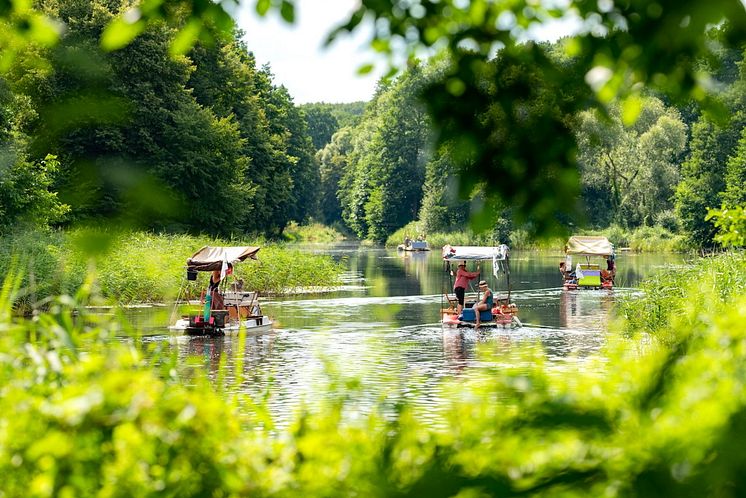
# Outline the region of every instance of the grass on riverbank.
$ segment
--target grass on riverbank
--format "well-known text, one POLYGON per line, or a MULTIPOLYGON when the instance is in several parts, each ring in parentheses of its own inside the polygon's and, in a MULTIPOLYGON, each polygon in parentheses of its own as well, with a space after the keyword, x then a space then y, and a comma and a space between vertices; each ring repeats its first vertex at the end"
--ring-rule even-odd
MULTIPOLYGON (((617 226, 613 226, 602 230, 578 230, 571 235, 599 235, 606 236, 614 244, 617 249, 627 248, 635 252, 684 252, 690 249, 686 244, 685 236, 676 234, 660 226, 650 227, 642 227, 631 230, 617 226)), ((491 233, 476 234, 469 230, 445 233, 438 232, 425 234, 429 245, 434 250, 439 249, 447 244, 458 246, 469 245, 490 246, 501 243, 506 243, 510 248, 515 250, 564 251, 564 247, 568 237, 556 237, 545 239, 537 239, 530 236, 528 231, 521 229, 516 229, 510 232, 507 241, 495 240, 491 233)), ((392 234, 386 241, 386 247, 395 247, 403 242, 405 235, 412 237, 421 234, 419 222, 412 222, 392 234)))
MULTIPOLYGON (((91 270, 96 276, 95 287, 100 303, 123 304, 164 302, 175 298, 180 287, 185 281, 185 264, 188 257, 204 245, 262 245, 257 261, 248 261, 236 267, 236 277, 244 280, 246 289, 256 290, 262 293, 280 293, 304 287, 337 285, 342 268, 326 256, 312 254, 275 244, 264 245, 261 241, 235 240, 224 240, 184 235, 159 235, 141 232, 122 233, 82 230, 68 232, 56 231, 17 232, 0 239, 0 271, 6 274, 12 265, 19 265, 25 275, 21 302, 27 305, 51 296, 75 293, 91 270)), ((199 294, 196 285, 206 287, 207 276, 202 274, 192 292, 199 294)))
MULTIPOLYGON (((422 387, 412 378, 389 384, 402 401, 392 405, 385 394, 366 393, 365 401, 357 401, 365 386, 330 369, 328 385, 309 394, 316 402, 305 405, 288 428, 274 426, 265 401, 221 391, 220 380, 209 384, 202 369, 179 363, 175 356, 157 356, 150 365, 135 343, 110 340, 120 323, 70 318, 71 309, 82 309, 86 295, 53 301, 50 310, 31 321, 18 321, 11 315, 13 273, 0 296, 0 386, 0 463, 5 497, 85 496, 211 496, 310 497, 477 496, 574 497, 741 496, 746 490, 746 368, 746 298, 742 292, 717 292, 720 268, 743 269, 743 259, 703 261, 699 286, 683 287, 675 299, 690 304, 683 312, 669 315, 662 325, 670 330, 668 343, 612 338, 602 358, 550 366, 538 350, 514 341, 505 357, 482 348, 479 354, 485 373, 470 381, 457 378, 436 388, 430 379, 426 388, 446 404, 435 426, 422 423, 425 412, 432 418, 432 406, 419 408, 408 400, 422 387), (371 408, 370 399, 381 400, 371 408)), ((234 373, 240 385, 243 374, 240 352, 234 373)), ((235 349, 244 351, 241 337, 235 349)))
POLYGON ((318 223, 312 223, 305 225, 299 225, 295 222, 291 222, 283 232, 284 239, 288 242, 299 243, 324 244, 338 242, 346 240, 346 236, 338 230, 336 228, 318 223))
POLYGON ((687 320, 692 312, 701 308, 705 297, 716 299, 718 303, 728 303, 740 296, 746 296, 746 254, 742 252, 734 252, 699 260, 687 268, 672 268, 662 270, 641 283, 642 297, 630 297, 618 303, 617 308, 619 312, 625 319, 625 330, 629 335, 645 333, 668 343, 676 341, 678 330, 675 325, 681 320, 687 320))

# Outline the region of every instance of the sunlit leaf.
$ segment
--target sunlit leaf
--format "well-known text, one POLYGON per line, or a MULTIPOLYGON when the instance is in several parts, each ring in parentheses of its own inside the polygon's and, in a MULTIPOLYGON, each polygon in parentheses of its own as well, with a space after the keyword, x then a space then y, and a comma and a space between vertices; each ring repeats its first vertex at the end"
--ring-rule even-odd
POLYGON ((264 17, 267 13, 271 5, 271 0, 257 0, 255 9, 258 15, 262 17, 264 17))
POLYGON ((361 66, 357 69, 357 74, 362 75, 368 74, 373 70, 375 66, 371 63, 368 63, 361 66))
POLYGON ((101 46, 104 50, 111 51, 121 49, 127 45, 145 29, 145 23, 142 19, 131 24, 118 16, 105 27, 101 37, 101 46))
POLYGON ((59 40, 60 28, 59 26, 44 16, 36 15, 31 18, 31 35, 32 39, 41 44, 47 46, 52 46, 59 40))
POLYGON ((624 100, 621 105, 621 116, 623 124, 628 127, 633 125, 637 120, 642 110, 643 102, 639 95, 632 95, 624 100))
POLYGON ((169 48, 169 51, 172 56, 177 55, 182 55, 188 52, 192 48, 199 37, 202 29, 202 22, 198 19, 191 19, 177 34, 174 38, 169 48))
POLYGON ((281 16, 285 21, 289 23, 293 23, 295 19, 295 8, 293 3, 287 0, 283 0, 280 8, 280 12, 281 16))

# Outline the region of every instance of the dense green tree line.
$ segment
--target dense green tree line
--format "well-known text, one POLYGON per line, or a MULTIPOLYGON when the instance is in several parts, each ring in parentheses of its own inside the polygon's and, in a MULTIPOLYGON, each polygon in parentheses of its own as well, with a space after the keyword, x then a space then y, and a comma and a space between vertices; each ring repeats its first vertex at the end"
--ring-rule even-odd
MULTIPOLYGON (((297 108, 284 88, 275 86, 269 67, 260 68, 236 31, 226 30, 218 6, 197 13, 185 1, 159 7, 157 16, 141 8, 134 23, 116 17, 137 3, 46 0, 37 4, 38 12, 65 26, 56 45, 39 36, 17 46, 3 72, 0 91, 4 169, 8 189, 0 197, 6 226, 31 218, 47 224, 112 217, 148 227, 181 231, 278 233, 290 222, 318 218, 329 224, 343 223, 358 236, 380 241, 412 220, 421 219, 427 232, 460 229, 471 219, 483 228, 510 227, 509 212, 521 226, 540 232, 559 226, 602 228, 613 224, 628 228, 658 225, 672 231, 681 230, 697 245, 710 245, 715 234, 712 223, 704 219, 708 207, 743 204, 744 140, 742 54, 724 42, 738 26, 723 25, 710 33, 708 44, 719 49, 700 51, 688 68, 708 74, 714 90, 705 98, 671 102, 656 84, 625 93, 620 84, 586 71, 588 60, 579 55, 575 37, 552 44, 510 43, 484 64, 474 55, 472 74, 460 72, 466 56, 459 48, 431 63, 411 64, 399 78, 382 83, 370 104, 310 104, 297 108), (198 14, 199 33, 185 40, 198 14)), ((292 2, 282 2, 283 17, 292 18, 292 2)))
MULTIPOLYGON (((567 101, 589 97, 583 80, 562 88, 529 65, 515 66, 501 53, 492 61, 493 79, 483 81, 495 102, 473 118, 493 126, 493 140, 506 140, 514 123, 499 111, 501 83, 523 77, 530 89, 520 120, 531 120, 537 128, 558 126, 556 140, 540 143, 527 136, 521 144, 509 144, 510 154, 494 160, 515 162, 514 174, 504 171, 488 181, 477 171, 464 175, 464 163, 469 161, 470 146, 454 138, 433 148, 436 128, 423 112, 423 101, 429 84, 443 71, 442 61, 411 67, 394 82, 381 86, 359 125, 341 129, 318 155, 321 164, 325 222, 335 222, 338 215, 359 236, 381 241, 416 218, 427 232, 443 232, 465 229, 476 211, 482 226, 505 233, 505 227, 511 226, 510 211, 485 192, 499 188, 509 192, 522 182, 531 182, 523 198, 513 200, 520 204, 541 203, 562 191, 567 214, 553 213, 559 223, 569 229, 617 226, 627 229, 658 226, 672 233, 683 233, 694 246, 714 245, 714 225, 705 219, 709 207, 744 204, 746 187, 746 122, 743 117, 744 74, 741 51, 720 51, 720 71, 711 73, 722 89, 717 96, 732 117, 728 120, 712 116, 690 100, 677 107, 655 92, 645 90, 635 97, 574 113, 567 101), (539 160, 531 176, 519 165, 518 155, 528 149, 539 160), (549 167, 559 154, 572 154, 578 169, 564 167, 562 160, 549 167), (567 195, 567 188, 554 189, 555 183, 574 182, 580 187, 575 195, 567 195), (572 131, 571 138, 563 137, 562 126, 572 131)), ((545 48, 560 71, 575 71, 574 61, 563 54, 560 43, 545 48)), ((529 227, 538 220, 524 216, 518 226, 529 227)))
POLYGON ((1 139, 5 149, 3 174, 12 177, 12 185, 0 201, 6 224, 13 222, 18 213, 45 213, 38 221, 55 222, 112 218, 150 228, 223 234, 239 232, 278 233, 291 220, 304 221, 317 210, 318 169, 304 116, 285 89, 274 84, 269 68, 258 68, 249 48, 241 42, 241 32, 219 33, 209 42, 197 42, 186 54, 173 56, 171 48, 179 32, 177 26, 161 22, 149 25, 125 47, 107 53, 99 46, 102 33, 128 2, 70 0, 62 2, 50 0, 37 3, 39 11, 65 26, 58 44, 48 47, 35 42, 24 45, 10 69, 2 74, 1 139))

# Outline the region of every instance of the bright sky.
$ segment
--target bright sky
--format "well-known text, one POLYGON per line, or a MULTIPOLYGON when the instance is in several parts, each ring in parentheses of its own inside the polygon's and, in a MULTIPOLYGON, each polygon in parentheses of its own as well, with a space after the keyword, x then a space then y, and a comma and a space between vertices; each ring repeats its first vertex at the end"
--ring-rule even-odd
POLYGON ((356 74, 358 67, 373 60, 375 54, 366 44, 370 32, 357 34, 353 37, 346 36, 325 49, 323 43, 328 33, 348 17, 357 6, 360 0, 296 0, 296 19, 293 25, 286 24, 276 12, 271 12, 264 18, 260 18, 254 11, 255 2, 241 2, 242 7, 237 16, 237 23, 244 31, 248 49, 254 53, 259 66, 269 62, 275 84, 285 86, 296 103, 323 102, 338 103, 371 100, 379 76, 372 73, 362 76, 356 74))
MULTIPOLYGON (((248 49, 254 53, 260 66, 268 62, 274 75, 274 84, 286 86, 295 103, 323 102, 338 103, 371 100, 376 84, 385 69, 383 60, 367 45, 373 26, 360 25, 353 36, 348 35, 338 38, 329 48, 322 45, 331 29, 347 20, 361 0, 296 0, 296 19, 292 26, 281 20, 278 12, 273 11, 261 19, 254 10, 255 1, 243 1, 236 17, 238 25, 244 30, 248 49), (357 74, 357 70, 361 65, 378 60, 378 64, 374 72, 362 76, 357 74)), ((555 20, 529 29, 528 38, 552 41, 579 28, 580 19, 570 17, 562 20, 555 20)))

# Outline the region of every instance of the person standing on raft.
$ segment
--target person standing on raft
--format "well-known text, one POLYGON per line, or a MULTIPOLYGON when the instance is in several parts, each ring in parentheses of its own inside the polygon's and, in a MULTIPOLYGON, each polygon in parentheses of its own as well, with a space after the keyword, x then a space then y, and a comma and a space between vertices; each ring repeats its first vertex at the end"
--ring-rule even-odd
POLYGON ((465 293, 469 281, 480 275, 480 271, 474 272, 468 272, 466 269, 466 262, 462 261, 458 266, 458 268, 454 285, 454 292, 458 301, 457 311, 457 315, 461 314, 464 305, 465 293))

